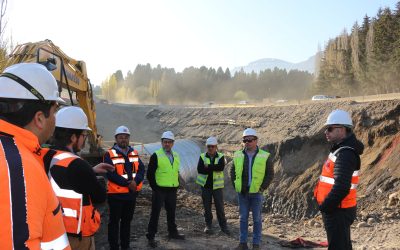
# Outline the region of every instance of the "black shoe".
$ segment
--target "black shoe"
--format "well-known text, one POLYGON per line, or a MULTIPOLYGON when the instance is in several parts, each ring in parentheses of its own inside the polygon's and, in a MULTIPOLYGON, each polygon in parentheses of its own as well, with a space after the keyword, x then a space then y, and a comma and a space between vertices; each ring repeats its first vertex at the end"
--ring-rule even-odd
POLYGON ((157 242, 153 239, 149 239, 148 241, 148 245, 152 248, 156 248, 157 246, 157 242))
POLYGON ((231 235, 229 229, 227 228, 221 228, 221 231, 228 236, 230 236, 231 235))
POLYGON ((211 225, 207 225, 204 229, 204 233, 208 234, 212 234, 212 226, 211 225))
POLYGON ((247 245, 247 243, 239 243, 239 245, 234 249, 237 250, 248 250, 249 249, 247 245))
POLYGON ((170 239, 184 240, 185 239, 185 235, 181 234, 180 235, 177 231, 176 233, 169 234, 168 237, 170 239))

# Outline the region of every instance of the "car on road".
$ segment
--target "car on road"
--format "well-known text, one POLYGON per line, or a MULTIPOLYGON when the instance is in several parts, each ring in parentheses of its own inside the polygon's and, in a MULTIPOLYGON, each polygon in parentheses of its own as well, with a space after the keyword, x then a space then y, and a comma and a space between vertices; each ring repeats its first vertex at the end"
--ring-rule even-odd
POLYGON ((311 99, 312 101, 316 101, 325 100, 338 98, 337 96, 333 96, 321 95, 314 95, 311 99))

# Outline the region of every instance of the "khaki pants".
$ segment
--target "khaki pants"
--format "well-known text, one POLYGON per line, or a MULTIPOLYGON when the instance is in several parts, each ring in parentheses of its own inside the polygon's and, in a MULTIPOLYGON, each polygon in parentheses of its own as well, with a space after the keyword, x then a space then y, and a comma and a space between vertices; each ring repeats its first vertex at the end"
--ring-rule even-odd
POLYGON ((68 236, 68 239, 72 250, 95 250, 95 243, 94 236, 84 237, 81 238, 77 237, 68 236))

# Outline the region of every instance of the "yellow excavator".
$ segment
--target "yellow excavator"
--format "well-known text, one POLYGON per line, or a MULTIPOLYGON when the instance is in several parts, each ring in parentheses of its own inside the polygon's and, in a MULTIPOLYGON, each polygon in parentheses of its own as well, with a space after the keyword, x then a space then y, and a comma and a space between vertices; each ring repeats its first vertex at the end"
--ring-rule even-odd
POLYGON ((88 125, 92 130, 89 136, 89 151, 82 156, 89 160, 91 159, 96 161, 102 153, 101 142, 101 137, 98 133, 96 123, 96 112, 92 89, 89 79, 87 75, 86 66, 85 62, 76 60, 68 56, 57 46, 51 40, 44 40, 44 41, 24 43, 26 44, 17 45, 8 58, 5 67, 18 63, 25 62, 34 62, 42 64, 47 67, 48 70, 52 72, 58 83, 61 96, 64 99, 71 105, 76 105, 82 108, 88 118, 88 125))

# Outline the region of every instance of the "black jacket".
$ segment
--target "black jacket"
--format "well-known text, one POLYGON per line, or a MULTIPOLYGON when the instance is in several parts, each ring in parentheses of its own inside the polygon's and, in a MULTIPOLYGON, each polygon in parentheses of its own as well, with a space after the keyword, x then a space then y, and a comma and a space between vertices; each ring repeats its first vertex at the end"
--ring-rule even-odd
MULTIPOLYGON (((260 192, 262 192, 266 189, 268 188, 272 181, 274 176, 274 170, 272 162, 272 158, 270 154, 267 161, 266 166, 265 175, 262 183, 260 188, 260 192)), ((245 157, 242 175, 242 189, 241 193, 244 194, 249 192, 248 182, 249 178, 248 174, 249 164, 249 159, 244 149, 243 153, 245 157)), ((234 186, 234 181, 236 178, 235 166, 233 164, 230 171, 230 175, 233 186, 234 186)), ((257 150, 254 156, 253 155, 252 166, 254 163, 254 159, 258 153, 259 152, 259 148, 257 146, 257 150)))
MULTIPOLYGON (((55 181, 61 188, 74 190, 74 191, 83 195, 83 205, 89 205, 89 196, 93 203, 103 203, 106 199, 106 190, 100 183, 97 179, 96 175, 92 168, 88 162, 79 157, 71 162, 67 168, 55 165, 50 169, 50 172, 55 181)), ((55 147, 51 147, 51 149, 44 157, 44 164, 47 172, 48 172, 51 161, 57 150, 69 152, 68 148, 55 147)))
POLYGON ((217 152, 212 161, 208 153, 205 153, 205 157, 210 158, 210 164, 206 169, 202 157, 199 157, 198 166, 197 165, 197 170, 199 174, 207 174, 208 176, 207 180, 204 187, 205 188, 213 189, 213 172, 216 171, 224 171, 225 164, 225 160, 224 156, 221 157, 217 163, 215 163, 215 159, 221 154, 217 152))
MULTIPOLYGON (((123 155, 125 162, 124 167, 126 174, 127 172, 128 179, 123 178, 122 176, 118 175, 116 171, 111 172, 107 172, 107 178, 113 182, 120 186, 127 187, 132 180, 132 164, 129 160, 128 154, 135 150, 130 145, 127 154, 121 152, 116 146, 116 143, 112 148, 119 154, 123 155)), ((140 158, 139 159, 139 163, 138 170, 134 179, 134 180, 138 186, 143 181, 145 172, 145 167, 140 158)), ((135 199, 136 193, 130 190, 129 189, 129 193, 123 193, 107 194, 114 198, 126 200, 131 200, 135 199)), ((103 158, 103 162, 112 165, 114 165, 112 161, 108 151, 107 151, 103 158)))
POLYGON ((334 170, 334 176, 335 182, 331 190, 327 196, 324 201, 319 207, 320 211, 323 212, 328 213, 332 212, 338 208, 341 202, 348 194, 350 190, 351 184, 352 175, 354 171, 359 170, 361 165, 360 156, 363 152, 365 146, 357 139, 353 133, 352 133, 341 142, 337 144, 332 145, 330 152, 332 153, 341 147, 347 146, 353 148, 354 150, 348 148, 342 149, 336 154, 336 158, 334 170))

